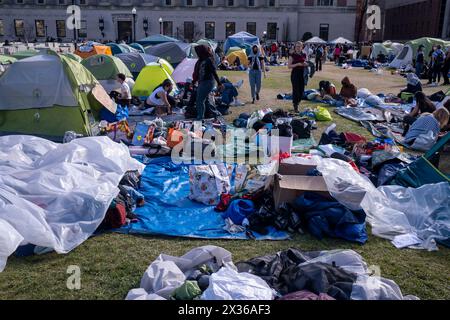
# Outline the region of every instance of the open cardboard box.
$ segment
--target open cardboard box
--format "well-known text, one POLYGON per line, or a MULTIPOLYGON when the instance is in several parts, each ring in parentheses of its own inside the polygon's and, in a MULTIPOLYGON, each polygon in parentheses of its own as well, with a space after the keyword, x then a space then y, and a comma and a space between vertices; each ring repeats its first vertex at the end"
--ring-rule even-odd
POLYGON ((308 171, 317 167, 314 165, 292 164, 280 163, 278 173, 275 178, 273 194, 276 210, 284 203, 292 203, 306 191, 316 192, 326 197, 332 197, 329 193, 324 179, 320 176, 307 176, 308 171))

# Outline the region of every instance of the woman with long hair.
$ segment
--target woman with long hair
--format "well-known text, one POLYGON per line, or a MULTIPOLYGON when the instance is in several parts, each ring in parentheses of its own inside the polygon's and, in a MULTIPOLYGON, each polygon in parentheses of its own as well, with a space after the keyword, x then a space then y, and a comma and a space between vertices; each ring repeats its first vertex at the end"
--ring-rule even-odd
POLYGON ((288 68, 292 70, 291 73, 292 93, 293 97, 293 105, 295 112, 299 112, 299 105, 303 97, 305 87, 305 83, 304 70, 308 66, 306 62, 307 58, 306 54, 303 51, 303 42, 297 42, 294 47, 293 51, 290 55, 288 62, 288 68))
POLYGON ((214 56, 212 51, 210 47, 205 45, 199 45, 195 47, 198 58, 198 60, 195 66, 193 76, 193 83, 198 84, 197 89, 196 103, 197 115, 197 120, 203 120, 205 113, 207 100, 215 85, 214 81, 216 81, 219 89, 223 88, 217 73, 216 68, 214 61, 214 56))

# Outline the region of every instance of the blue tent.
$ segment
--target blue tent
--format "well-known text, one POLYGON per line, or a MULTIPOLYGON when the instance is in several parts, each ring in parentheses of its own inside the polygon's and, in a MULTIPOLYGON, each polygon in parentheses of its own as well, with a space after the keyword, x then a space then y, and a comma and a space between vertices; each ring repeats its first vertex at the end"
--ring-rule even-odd
POLYGON ((135 52, 137 50, 125 44, 108 43, 107 46, 109 46, 111 49, 113 55, 115 55, 123 53, 135 52))
POLYGON ((122 53, 115 56, 120 59, 128 68, 136 80, 140 72, 147 64, 151 63, 158 62, 159 58, 148 54, 137 52, 131 52, 127 53, 122 53))
POLYGON ((176 39, 168 36, 158 34, 156 35, 152 35, 148 37, 142 39, 136 42, 138 43, 145 47, 147 46, 170 42, 178 42, 180 41, 176 39))
POLYGON ((131 47, 135 49, 139 52, 141 53, 145 53, 145 49, 144 48, 141 44, 137 43, 131 43, 130 46, 131 47))
POLYGON ((259 39, 258 37, 246 32, 239 32, 227 38, 227 39, 224 44, 224 53, 225 53, 232 47, 239 47, 247 51, 250 48, 254 45, 259 45, 260 43, 259 39))

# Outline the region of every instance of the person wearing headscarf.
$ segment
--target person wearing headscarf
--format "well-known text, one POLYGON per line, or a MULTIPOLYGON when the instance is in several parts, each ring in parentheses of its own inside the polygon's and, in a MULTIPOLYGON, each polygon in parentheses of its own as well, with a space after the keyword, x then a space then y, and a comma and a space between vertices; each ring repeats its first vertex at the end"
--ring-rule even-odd
POLYGON ((294 112, 299 112, 299 105, 303 97, 305 88, 305 70, 308 66, 307 61, 307 55, 303 51, 304 47, 302 42, 297 42, 294 47, 293 51, 290 55, 288 62, 288 68, 292 70, 291 75, 292 91, 294 112))
POLYGON ((355 85, 351 83, 350 79, 347 76, 343 78, 342 82, 341 80, 342 87, 340 93, 340 95, 344 100, 355 99, 357 95, 357 89, 355 85))
POLYGON ((398 96, 399 97, 401 97, 401 94, 404 93, 408 93, 415 94, 422 91, 422 85, 420 80, 416 74, 414 73, 408 73, 407 76, 407 87, 401 91, 400 92, 398 96))
POLYGON ((252 48, 252 51, 248 58, 249 74, 249 80, 251 91, 252 103, 255 104, 255 99, 258 100, 260 99, 259 94, 261 89, 262 77, 262 73, 266 74, 265 71, 264 57, 261 54, 259 47, 255 44, 252 48))
POLYGON ((196 104, 197 116, 197 120, 201 120, 204 119, 205 112, 206 108, 206 104, 208 100, 209 95, 214 88, 215 80, 220 90, 223 87, 218 76, 215 65, 213 53, 210 47, 205 45, 199 45, 195 47, 198 58, 198 60, 195 66, 193 76, 193 83, 198 84, 197 89, 196 104))

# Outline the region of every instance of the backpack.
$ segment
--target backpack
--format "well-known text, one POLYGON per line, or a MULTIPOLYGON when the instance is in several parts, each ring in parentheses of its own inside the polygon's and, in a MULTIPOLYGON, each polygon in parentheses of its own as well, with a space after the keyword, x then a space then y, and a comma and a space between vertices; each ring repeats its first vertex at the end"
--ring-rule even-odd
POLYGON ((441 51, 439 52, 437 53, 439 54, 437 54, 435 62, 438 64, 442 64, 444 62, 445 58, 445 54, 441 51))

